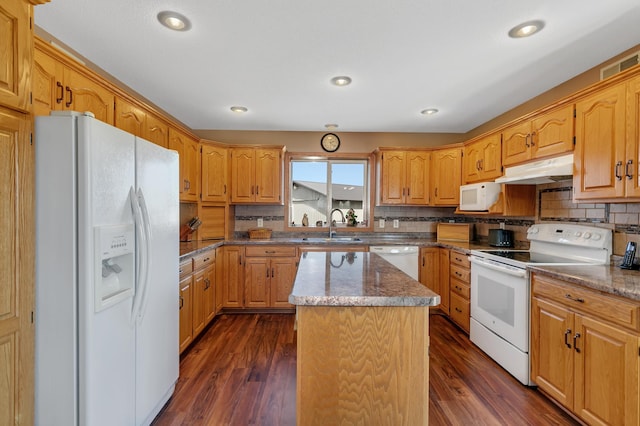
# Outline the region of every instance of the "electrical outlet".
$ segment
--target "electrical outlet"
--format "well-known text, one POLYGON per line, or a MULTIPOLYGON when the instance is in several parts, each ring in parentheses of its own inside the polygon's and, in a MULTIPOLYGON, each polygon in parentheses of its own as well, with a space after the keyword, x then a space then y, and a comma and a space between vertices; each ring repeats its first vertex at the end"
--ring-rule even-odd
POLYGON ((384 228, 385 226, 385 219, 379 219, 379 228, 384 228))
POLYGON ((398 219, 394 219, 393 222, 393 228, 399 228, 399 221, 398 219))
POLYGON ((257 226, 259 227, 263 227, 263 218, 258 218, 257 221, 257 226))

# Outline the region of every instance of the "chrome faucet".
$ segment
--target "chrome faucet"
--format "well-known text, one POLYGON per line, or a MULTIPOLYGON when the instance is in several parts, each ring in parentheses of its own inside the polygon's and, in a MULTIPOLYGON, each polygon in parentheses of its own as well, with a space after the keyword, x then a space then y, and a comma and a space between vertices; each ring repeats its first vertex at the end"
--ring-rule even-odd
POLYGON ((337 208, 336 208, 331 211, 329 218, 329 238, 333 238, 333 237, 335 233, 332 229, 336 224, 335 220, 333 220, 333 215, 336 211, 340 213, 342 223, 345 223, 345 217, 341 210, 337 208))

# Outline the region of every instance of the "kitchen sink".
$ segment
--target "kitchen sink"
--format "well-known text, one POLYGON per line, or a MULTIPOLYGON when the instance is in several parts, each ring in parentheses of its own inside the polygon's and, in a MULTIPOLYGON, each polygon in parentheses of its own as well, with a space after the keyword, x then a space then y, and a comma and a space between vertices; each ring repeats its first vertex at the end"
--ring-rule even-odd
POLYGON ((300 239, 304 242, 328 243, 333 242, 362 242, 361 238, 355 237, 334 237, 330 238, 326 237, 325 238, 311 237, 307 237, 300 239))

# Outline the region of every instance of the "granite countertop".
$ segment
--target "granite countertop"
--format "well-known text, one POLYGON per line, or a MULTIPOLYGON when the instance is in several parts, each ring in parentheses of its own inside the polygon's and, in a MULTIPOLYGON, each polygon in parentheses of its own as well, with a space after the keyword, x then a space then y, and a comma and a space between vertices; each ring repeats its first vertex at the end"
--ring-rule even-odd
POLYGON ((626 270, 620 269, 617 261, 615 264, 599 265, 548 266, 532 266, 528 268, 533 272, 587 287, 596 290, 640 301, 640 271, 636 270, 626 270))
POLYGON ((362 252, 307 252, 302 255, 292 292, 289 297, 289 302, 296 305, 327 306, 437 306, 440 302, 440 296, 413 279, 374 253, 362 252))

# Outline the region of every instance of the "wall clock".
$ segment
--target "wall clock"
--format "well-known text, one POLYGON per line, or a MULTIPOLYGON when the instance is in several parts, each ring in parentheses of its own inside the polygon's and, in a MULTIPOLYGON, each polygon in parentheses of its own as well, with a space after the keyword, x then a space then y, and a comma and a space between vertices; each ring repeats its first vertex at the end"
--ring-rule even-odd
POLYGON ((321 148, 327 152, 333 152, 337 151, 340 146, 340 140, 338 136, 332 133, 327 133, 322 136, 321 141, 321 148))

